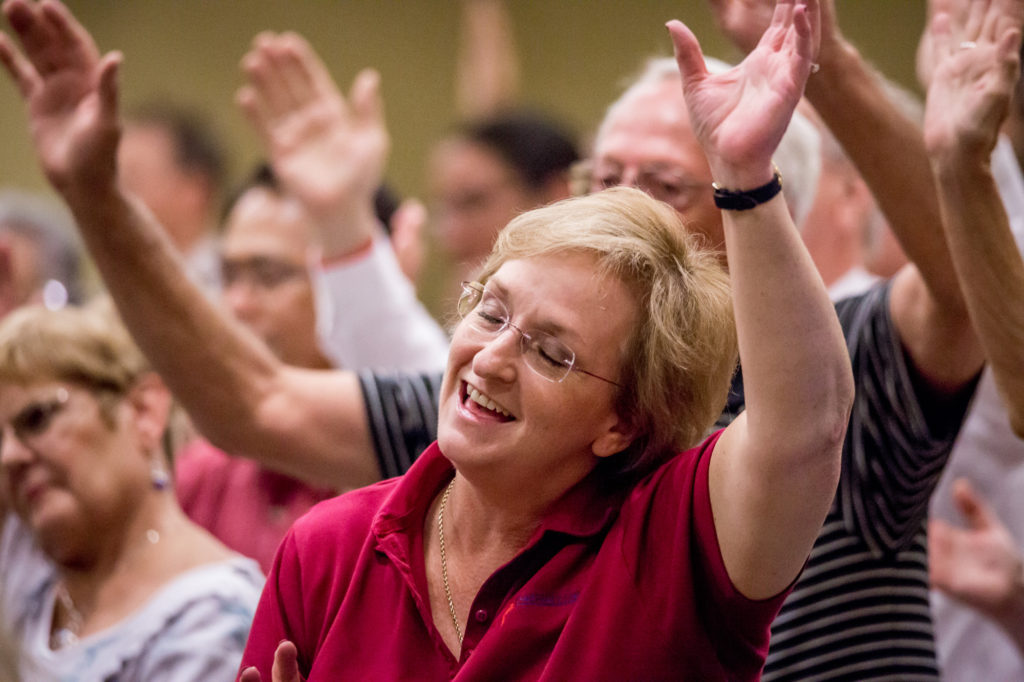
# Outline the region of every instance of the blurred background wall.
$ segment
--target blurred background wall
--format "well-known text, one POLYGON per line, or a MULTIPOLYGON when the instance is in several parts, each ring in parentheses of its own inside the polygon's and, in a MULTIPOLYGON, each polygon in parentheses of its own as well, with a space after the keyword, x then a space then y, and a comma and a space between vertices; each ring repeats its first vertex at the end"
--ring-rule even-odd
MULTIPOLYGON (((373 65, 380 71, 393 147, 387 177, 402 194, 421 194, 426 152, 454 120, 454 75, 459 4, 454 0, 70 0, 66 3, 96 37, 102 51, 120 49, 125 55, 121 82, 125 106, 158 96, 172 98, 204 109, 232 149, 231 177, 238 179, 259 155, 257 141, 232 102, 240 80, 238 65, 253 36, 262 30, 296 30, 308 38, 345 91, 360 68, 373 65)), ((717 33, 704 0, 508 0, 520 57, 522 98, 526 104, 553 112, 585 136, 590 134, 624 79, 636 71, 646 56, 671 54, 664 22, 675 17, 693 27, 707 53, 733 61, 737 56, 717 33)), ((843 32, 888 76, 917 91, 913 68, 914 50, 925 16, 925 0, 836 0, 843 32)), ((8 78, 0 81, 0 186, 14 185, 30 189, 46 187, 28 143, 22 105, 8 78)))

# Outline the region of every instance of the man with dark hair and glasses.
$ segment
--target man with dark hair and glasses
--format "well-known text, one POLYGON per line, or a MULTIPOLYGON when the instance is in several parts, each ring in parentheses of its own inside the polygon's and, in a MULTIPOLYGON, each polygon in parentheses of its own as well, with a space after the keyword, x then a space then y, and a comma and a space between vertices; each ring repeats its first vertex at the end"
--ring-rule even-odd
MULTIPOLYGON (((314 247, 314 227, 302 204, 284 191, 269 165, 260 164, 227 204, 220 254, 223 305, 241 324, 256 335, 282 364, 310 370, 328 370, 335 365, 322 351, 318 342, 314 286, 308 267, 314 247)), ((267 572, 281 538, 290 525, 316 503, 336 494, 342 488, 314 481, 314 486, 264 467, 251 459, 233 456, 200 438, 188 443, 178 455, 175 470, 177 495, 184 512, 230 547, 257 560, 267 572)), ((378 189, 379 206, 387 206, 385 191, 378 189)), ((383 347, 379 357, 386 357, 387 349, 383 347)), ((386 225, 387 214, 378 217, 386 225)))

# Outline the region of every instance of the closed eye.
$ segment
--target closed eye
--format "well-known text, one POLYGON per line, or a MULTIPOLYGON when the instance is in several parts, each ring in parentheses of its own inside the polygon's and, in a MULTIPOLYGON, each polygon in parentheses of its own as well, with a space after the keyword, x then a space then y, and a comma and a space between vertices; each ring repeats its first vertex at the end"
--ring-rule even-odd
POLYGON ((503 318, 483 310, 477 310, 475 314, 483 324, 498 327, 502 326, 505 322, 503 318))

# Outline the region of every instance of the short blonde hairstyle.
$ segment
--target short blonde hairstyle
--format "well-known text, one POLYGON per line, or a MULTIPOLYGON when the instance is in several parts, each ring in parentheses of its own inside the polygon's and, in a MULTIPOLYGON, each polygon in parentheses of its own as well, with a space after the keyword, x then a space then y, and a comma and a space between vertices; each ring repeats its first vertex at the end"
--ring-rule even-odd
MULTIPOLYGON (((0 382, 25 385, 42 381, 62 381, 76 384, 91 390, 99 396, 106 395, 119 398, 126 395, 142 375, 150 370, 150 366, 121 323, 107 298, 84 308, 70 307, 52 311, 41 306, 27 306, 14 311, 0 322, 0 382)), ((101 401, 105 418, 112 418, 108 403, 101 401)))
POLYGON ((671 207, 634 188, 619 187, 559 202, 519 215, 500 234, 478 278, 485 283, 506 261, 570 252, 588 253, 596 257, 600 273, 617 277, 635 294, 639 320, 626 346, 616 401, 617 413, 635 428, 638 438, 609 464, 617 474, 644 475, 672 455, 694 445, 705 436, 723 408, 737 360, 737 344, 728 276, 714 252, 700 247, 671 207))

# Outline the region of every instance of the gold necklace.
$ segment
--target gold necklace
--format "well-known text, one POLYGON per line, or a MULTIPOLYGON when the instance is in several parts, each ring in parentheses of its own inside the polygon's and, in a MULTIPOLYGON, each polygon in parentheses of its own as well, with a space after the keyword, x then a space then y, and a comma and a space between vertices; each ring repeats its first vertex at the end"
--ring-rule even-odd
POLYGON ((456 613, 448 579, 445 545, 443 519, 444 512, 452 489, 454 484, 454 477, 446 488, 442 496, 437 516, 438 532, 440 552, 442 576, 444 590, 450 615, 461 647, 463 640, 463 634, 456 613))

